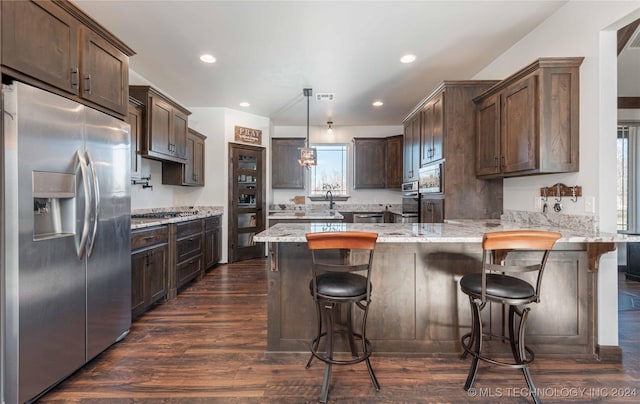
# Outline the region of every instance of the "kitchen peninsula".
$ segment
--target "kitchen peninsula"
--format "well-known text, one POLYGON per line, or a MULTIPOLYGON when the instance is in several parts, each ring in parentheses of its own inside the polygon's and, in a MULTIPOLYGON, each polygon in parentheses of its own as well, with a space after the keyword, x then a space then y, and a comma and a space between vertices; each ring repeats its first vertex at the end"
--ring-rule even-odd
MULTIPOLYGON (((451 355, 460 353, 460 336, 469 331, 471 322, 468 298, 459 291, 458 281, 464 274, 480 270, 482 236, 485 232, 520 229, 526 227, 560 232, 562 236, 550 256, 542 287, 541 303, 536 306, 529 318, 527 338, 536 353, 594 359, 609 354, 599 350, 597 343, 596 297, 598 260, 603 253, 615 250, 617 243, 636 241, 639 237, 538 225, 534 226, 499 220, 462 220, 439 224, 424 223, 414 224, 288 223, 276 225, 255 236, 255 241, 267 243, 270 257, 268 311, 268 334, 267 351, 272 354, 277 352, 306 351, 315 331, 315 308, 308 289, 311 258, 306 245, 305 233, 310 232, 339 231, 371 231, 379 234, 373 265, 373 300, 367 323, 367 335, 371 340, 376 354, 412 355, 451 355)), ((502 323, 498 310, 493 312, 492 329, 498 333, 502 323)), ((526 261, 528 253, 507 258, 526 261)))

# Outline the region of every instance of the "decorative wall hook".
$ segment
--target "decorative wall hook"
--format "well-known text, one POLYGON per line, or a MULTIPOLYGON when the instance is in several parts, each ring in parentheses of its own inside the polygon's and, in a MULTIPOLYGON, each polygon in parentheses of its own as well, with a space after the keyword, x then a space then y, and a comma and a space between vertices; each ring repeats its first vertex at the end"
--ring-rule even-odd
POLYGON ((577 202, 577 198, 582 196, 582 186, 568 186, 561 183, 557 183, 550 187, 544 187, 540 188, 540 196, 544 198, 545 202, 548 197, 555 197, 557 202, 561 201, 562 197, 570 197, 572 202, 577 202))

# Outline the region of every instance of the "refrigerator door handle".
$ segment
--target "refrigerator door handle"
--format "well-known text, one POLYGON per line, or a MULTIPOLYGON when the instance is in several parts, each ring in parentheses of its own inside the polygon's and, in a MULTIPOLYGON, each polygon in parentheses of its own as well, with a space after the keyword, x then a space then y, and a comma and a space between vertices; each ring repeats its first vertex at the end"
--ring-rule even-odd
POLYGON ((76 244, 76 249, 78 258, 82 259, 84 255, 86 247, 89 230, 90 210, 88 204, 91 198, 91 192, 89 184, 89 179, 87 171, 87 164, 80 150, 77 150, 76 154, 78 159, 78 164, 82 177, 85 199, 83 227, 80 239, 76 244))
POLYGON ((87 160, 92 173, 93 193, 94 199, 93 197, 94 205, 93 207, 94 211, 94 219, 91 237, 90 236, 87 256, 89 257, 92 255, 95 244, 95 239, 97 234, 97 230, 100 211, 101 205, 100 197, 98 176, 97 175, 95 162, 94 161, 89 150, 87 150, 86 153, 87 160))

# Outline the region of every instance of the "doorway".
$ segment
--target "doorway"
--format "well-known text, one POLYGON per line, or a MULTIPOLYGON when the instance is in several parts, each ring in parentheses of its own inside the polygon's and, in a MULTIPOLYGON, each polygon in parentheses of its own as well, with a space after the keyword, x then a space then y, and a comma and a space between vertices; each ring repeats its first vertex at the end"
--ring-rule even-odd
POLYGON ((265 199, 265 148, 241 144, 229 143, 229 209, 228 232, 229 236, 228 249, 228 259, 230 263, 238 261, 256 258, 263 258, 265 254, 264 244, 254 242, 254 235, 265 229, 265 199))

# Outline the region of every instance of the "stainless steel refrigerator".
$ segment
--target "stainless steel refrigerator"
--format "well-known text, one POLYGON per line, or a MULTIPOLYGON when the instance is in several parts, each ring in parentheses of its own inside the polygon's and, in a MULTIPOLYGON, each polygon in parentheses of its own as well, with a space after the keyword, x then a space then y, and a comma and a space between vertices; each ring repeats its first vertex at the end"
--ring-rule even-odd
POLYGON ((3 183, 2 241, 2 395, 5 403, 21 403, 36 398, 126 335, 131 326, 130 223, 130 142, 129 125, 108 115, 70 100, 18 82, 2 87, 3 107, 2 179, 3 183))

